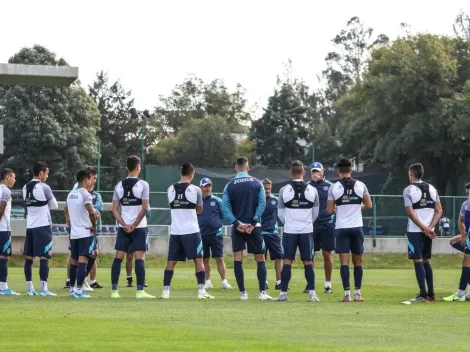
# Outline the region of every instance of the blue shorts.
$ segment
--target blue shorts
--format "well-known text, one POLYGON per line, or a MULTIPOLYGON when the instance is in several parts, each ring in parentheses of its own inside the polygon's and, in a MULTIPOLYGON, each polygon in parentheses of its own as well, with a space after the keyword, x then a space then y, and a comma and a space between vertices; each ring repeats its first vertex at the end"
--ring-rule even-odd
POLYGON ((115 246, 115 250, 124 252, 129 253, 133 253, 137 251, 144 251, 144 252, 148 250, 148 232, 147 228, 138 228, 134 229, 131 233, 126 233, 122 227, 119 227, 118 229, 115 246))
POLYGON ((266 255, 269 250, 270 258, 271 260, 282 259, 283 259, 284 250, 282 245, 280 236, 277 234, 272 235, 268 234, 263 236, 265 244, 266 252, 266 255))
POLYGON ((11 242, 11 232, 9 231, 1 231, 0 234, 0 255, 3 256, 10 256, 12 255, 11 242))
POLYGON ((316 252, 322 250, 329 252, 335 251, 335 237, 334 228, 335 224, 333 223, 331 224, 327 223, 325 224, 314 224, 314 251, 316 252))
POLYGON ((347 253, 351 253, 357 255, 363 254, 364 250, 364 236, 363 231, 361 226, 356 228, 349 228, 335 229, 336 247, 336 253, 340 254, 347 253))
POLYGON ((74 239, 71 240, 71 259, 78 260, 80 256, 85 256, 89 258, 94 258, 95 256, 96 237, 94 236, 84 238, 74 239))
POLYGON ((251 234, 247 234, 238 232, 235 227, 232 227, 232 236, 231 234, 232 242, 232 251, 235 253, 247 249, 247 252, 251 254, 265 254, 265 244, 260 227, 254 228, 251 234))
POLYGON ((24 245, 24 250, 23 252, 24 256, 37 257, 44 257, 49 259, 52 255, 52 251, 53 239, 51 226, 44 226, 42 227, 32 228, 28 228, 26 234, 24 245))
POLYGON ((186 259, 190 260, 203 257, 203 243, 199 232, 185 235, 170 235, 169 247, 168 254, 168 261, 185 261, 186 259))
POLYGON ((282 243, 284 250, 284 259, 294 260, 296 255, 297 249, 298 248, 300 253, 300 257, 302 261, 312 260, 314 256, 313 249, 313 233, 295 234, 283 233, 282 243))
POLYGON ((223 257, 224 253, 224 240, 222 235, 219 235, 214 234, 210 235, 202 236, 203 250, 203 258, 210 258, 212 254, 213 259, 214 258, 218 258, 223 257))
POLYGON ((432 252, 432 239, 427 236, 421 232, 407 232, 408 242, 408 255, 409 259, 430 259, 432 252))

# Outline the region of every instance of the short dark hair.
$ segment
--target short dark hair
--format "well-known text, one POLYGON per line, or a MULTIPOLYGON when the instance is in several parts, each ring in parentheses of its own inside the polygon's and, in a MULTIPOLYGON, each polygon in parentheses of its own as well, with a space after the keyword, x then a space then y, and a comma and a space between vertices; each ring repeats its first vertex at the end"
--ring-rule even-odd
POLYGON ((37 161, 39 162, 36 162, 33 168, 33 170, 34 176, 38 176, 40 173, 41 172, 46 172, 48 169, 48 167, 46 163, 41 161, 37 161))
POLYGON ((267 184, 272 185, 272 181, 268 178, 264 178, 262 181, 262 184, 265 185, 267 184))
POLYGON ((97 174, 97 170, 95 168, 91 167, 87 167, 86 170, 90 172, 93 176, 97 174))
POLYGON ((468 183, 466 183, 465 186, 466 189, 470 189, 470 182, 468 183))
POLYGON ((421 179, 424 175, 424 168, 422 164, 420 163, 417 163, 410 165, 409 170, 413 175, 416 179, 421 179))
POLYGON ((337 168, 340 173, 347 173, 351 172, 352 164, 350 160, 345 158, 341 158, 337 163, 337 168))
POLYGON ((248 158, 244 156, 241 156, 237 158, 236 163, 237 166, 246 166, 244 165, 248 164, 248 158))
POLYGON ((138 157, 134 155, 127 157, 126 167, 127 166, 127 171, 131 172, 135 170, 140 163, 141 165, 141 159, 138 157))
POLYGON ((296 175, 299 174, 303 173, 304 169, 304 166, 302 162, 298 160, 296 160, 291 163, 291 173, 296 174, 296 175))
POLYGON ((181 175, 184 176, 189 176, 195 172, 195 168, 194 167, 191 163, 187 162, 183 164, 181 170, 181 175))
POLYGON ((86 169, 82 169, 84 170, 79 170, 76 175, 77 182, 80 183, 84 181, 84 180, 92 177, 92 175, 90 171, 86 169))
POLYGON ((15 173, 12 169, 6 168, 2 170, 1 175, 1 181, 5 180, 8 176, 15 173))

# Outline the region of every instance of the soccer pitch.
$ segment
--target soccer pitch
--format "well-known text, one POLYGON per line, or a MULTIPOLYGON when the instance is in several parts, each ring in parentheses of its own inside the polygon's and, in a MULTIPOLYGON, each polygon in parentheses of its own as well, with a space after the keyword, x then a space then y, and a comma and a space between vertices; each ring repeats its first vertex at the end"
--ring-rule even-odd
MULTIPOLYGON (((49 287, 60 297, 26 297, 23 270, 19 268, 9 268, 9 286, 23 294, 18 297, 0 296, 2 351, 9 351, 169 351, 440 351, 466 350, 468 346, 468 324, 470 316, 470 302, 449 303, 440 301, 433 303, 417 303, 407 306, 399 303, 413 297, 417 290, 413 269, 364 269, 363 303, 339 303, 342 291, 338 270, 333 271, 333 295, 323 294, 323 269, 316 269, 317 290, 321 303, 306 302, 307 295, 302 293, 305 281, 303 271, 294 268, 288 302, 257 301, 257 285, 256 272, 247 264, 244 271, 250 301, 239 301, 238 290, 224 291, 220 289, 220 279, 213 274, 214 289, 210 291, 217 299, 209 301, 197 300, 196 280, 192 269, 186 267, 176 268, 170 300, 135 300, 135 288, 120 287, 120 300, 109 299, 109 268, 100 268, 99 276, 106 288, 91 292, 92 300, 79 300, 68 297, 68 290, 63 289, 65 269, 51 269, 49 287)), ((460 274, 459 269, 435 269, 436 296, 438 300, 456 290, 460 274)), ((162 269, 147 269, 148 293, 160 295, 162 281, 162 269)), ((228 269, 229 278, 234 287, 233 271, 228 269)), ((125 286, 125 273, 123 269, 120 283, 125 286)), ((38 275, 35 267, 33 275, 37 287, 38 275)), ((268 293, 274 297, 279 293, 271 288, 268 293)), ((270 264, 268 273, 272 281, 273 272, 270 264)))

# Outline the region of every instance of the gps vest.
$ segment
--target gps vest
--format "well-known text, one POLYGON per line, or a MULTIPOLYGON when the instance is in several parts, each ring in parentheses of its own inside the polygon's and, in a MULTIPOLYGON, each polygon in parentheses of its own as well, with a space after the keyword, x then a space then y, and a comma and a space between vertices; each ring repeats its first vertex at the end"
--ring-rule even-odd
MULTIPOLYGON (((136 178, 127 178, 123 180, 122 181, 123 192, 123 196, 120 200, 120 204, 123 206, 138 206, 142 205, 142 199, 136 197, 133 192, 133 188, 137 183, 140 179, 136 178)), ((95 197, 96 199, 96 194, 95 197)))
POLYGON ((356 183, 356 180, 351 178, 346 178, 338 181, 343 187, 344 191, 343 195, 337 199, 335 201, 336 206, 347 205, 353 204, 356 205, 361 204, 363 200, 363 198, 358 196, 355 192, 354 187, 356 183))

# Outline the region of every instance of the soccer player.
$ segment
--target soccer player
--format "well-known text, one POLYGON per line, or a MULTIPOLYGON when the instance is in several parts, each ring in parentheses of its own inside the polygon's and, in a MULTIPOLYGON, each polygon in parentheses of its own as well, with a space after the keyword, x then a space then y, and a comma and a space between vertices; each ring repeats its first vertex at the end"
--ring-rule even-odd
POLYGON ((444 216, 440 219, 439 224, 439 231, 441 236, 449 236, 450 234, 450 219, 444 216))
POLYGON ((436 236, 434 229, 442 215, 442 209, 437 190, 430 184, 423 182, 424 170, 422 164, 416 163, 409 167, 408 173, 410 185, 406 187, 403 193, 405 209, 409 219, 407 232, 408 240, 409 258, 414 261, 415 272, 420 292, 413 301, 420 302, 435 301, 433 279, 433 273, 431 265, 429 261, 432 253, 432 241, 436 236))
POLYGON ((195 275, 197 279, 198 287, 198 299, 214 299, 214 297, 208 294, 205 289, 205 274, 202 249, 203 245, 197 215, 202 213, 203 203, 201 189, 191 184, 195 174, 195 170, 192 164, 188 163, 183 163, 180 174, 181 178, 179 182, 169 187, 167 192, 171 215, 171 229, 167 264, 164 273, 163 291, 160 297, 162 299, 169 299, 170 295, 170 288, 175 266, 178 261, 193 260, 195 265, 195 275))
POLYGON ((211 280, 211 270, 210 263, 211 253, 217 264, 218 271, 222 280, 222 289, 233 289, 226 279, 226 266, 223 258, 224 252, 224 243, 222 227, 223 221, 222 200, 212 194, 212 181, 208 178, 203 178, 200 182, 200 187, 202 192, 203 204, 202 213, 198 215, 198 219, 203 245, 203 261, 206 275, 205 286, 206 289, 213 288, 211 280))
POLYGON ((80 170, 77 174, 77 178, 78 186, 69 193, 64 210, 65 217, 71 230, 70 234, 71 250, 70 281, 70 295, 75 298, 91 298, 86 294, 82 290, 87 273, 88 262, 90 258, 94 258, 96 247, 96 219, 92 196, 87 190, 91 187, 93 180, 91 172, 87 170, 80 170))
POLYGON ((8 272, 8 258, 12 255, 11 246, 11 230, 10 226, 11 206, 11 193, 10 188, 13 187, 16 181, 16 177, 13 170, 6 168, 1 172, 0 195, 0 295, 18 295, 20 294, 10 289, 7 284, 8 272))
POLYGON ((362 229, 363 225, 362 210, 367 210, 372 208, 372 201, 367 188, 365 184, 358 180, 351 178, 352 170, 352 163, 347 159, 341 159, 337 164, 337 171, 341 179, 331 186, 328 191, 327 213, 331 215, 336 211, 335 235, 336 241, 336 251, 339 255, 341 266, 340 271, 344 292, 344 296, 341 302, 352 302, 350 291, 350 273, 349 269, 350 259, 350 252, 352 255, 352 260, 354 267, 354 272, 355 294, 354 301, 358 302, 363 301, 361 290, 363 274, 362 259, 364 248, 363 244, 364 238, 362 229))
POLYGON ((48 290, 49 260, 52 255, 53 238, 52 234, 50 210, 54 210, 59 207, 50 187, 44 183, 49 175, 49 169, 46 163, 38 161, 33 168, 34 178, 23 187, 23 197, 26 203, 27 215, 27 230, 24 245, 24 255, 25 257, 24 270, 27 287, 27 295, 35 296, 38 295, 34 288, 32 281, 32 266, 34 257, 40 257, 40 264, 39 271, 41 288, 39 295, 44 296, 56 296, 56 294, 48 290))
POLYGON ((332 293, 332 287, 331 280, 333 268, 333 257, 332 253, 335 249, 335 236, 334 232, 335 226, 335 214, 327 214, 327 209, 328 191, 332 184, 332 183, 324 178, 324 170, 322 164, 318 162, 314 162, 311 166, 311 178, 310 185, 316 188, 319 198, 319 215, 314 224, 314 253, 322 249, 324 264, 325 278, 324 293, 332 293))
POLYGON ((278 206, 279 218, 284 224, 284 231, 282 241, 284 249, 284 263, 281 275, 281 291, 279 296, 275 301, 287 301, 287 295, 288 285, 291 278, 291 269, 298 247, 301 259, 304 265, 305 275, 308 285, 309 294, 308 301, 315 302, 319 301, 315 291, 315 277, 313 263, 313 224, 318 216, 319 210, 319 202, 317 190, 308 183, 303 180, 305 173, 304 164, 299 161, 293 161, 291 165, 291 169, 290 173, 292 181, 280 190, 278 199, 279 201, 278 206))
MULTIPOLYGON (((278 198, 271 194, 272 188, 272 181, 266 177, 262 182, 264 188, 266 199, 266 206, 261 218, 262 233, 266 248, 266 252, 269 252, 271 260, 275 261, 276 284, 274 289, 279 290, 281 289, 281 275, 283 254, 283 250, 278 230, 278 198)), ((268 289, 268 281, 266 281, 266 289, 268 289)))
POLYGON ((262 234, 260 221, 266 205, 266 199, 263 184, 257 179, 248 174, 249 166, 248 160, 245 156, 237 158, 235 169, 237 173, 236 177, 227 184, 224 190, 222 200, 223 204, 224 218, 232 224, 232 247, 234 255, 234 271, 240 293, 240 300, 247 300, 248 298, 244 283, 244 273, 242 264, 243 260, 243 252, 246 248, 249 253, 254 254, 255 261, 257 262, 257 274, 259 285, 259 294, 258 298, 263 301, 274 299, 266 293, 266 278, 267 274, 265 262, 265 245, 262 234))
POLYGON ((119 224, 115 246, 116 254, 112 266, 111 274, 112 288, 111 298, 120 298, 118 291, 118 285, 121 269, 121 265, 125 255, 129 252, 134 253, 135 263, 135 271, 137 282, 137 286, 136 299, 155 298, 144 291, 145 275, 145 253, 148 248, 148 237, 146 213, 149 208, 149 184, 138 178, 141 170, 141 160, 136 156, 129 156, 126 165, 129 173, 127 178, 119 182, 116 186, 114 192, 112 205, 113 213, 119 224))

